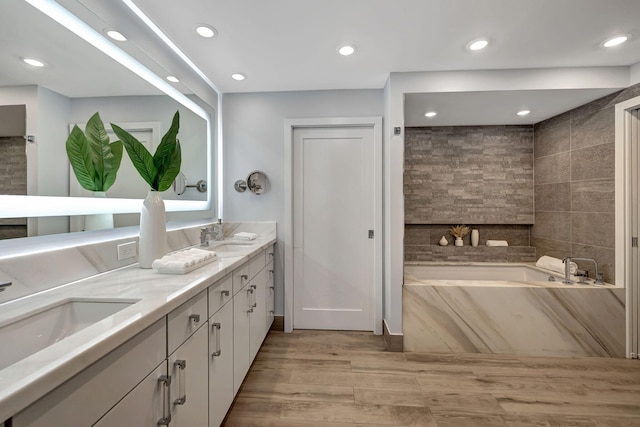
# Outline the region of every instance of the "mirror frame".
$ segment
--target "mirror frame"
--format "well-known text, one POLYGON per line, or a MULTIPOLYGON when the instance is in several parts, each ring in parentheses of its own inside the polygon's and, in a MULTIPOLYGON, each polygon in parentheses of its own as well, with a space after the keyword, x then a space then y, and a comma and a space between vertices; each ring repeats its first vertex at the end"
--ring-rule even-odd
MULTIPOLYGON (((206 121, 207 173, 208 180, 212 178, 212 119, 209 112, 148 69, 138 61, 111 42, 94 29, 53 0, 24 0, 128 69, 206 121)), ((56 196, 0 195, 0 218, 84 215, 103 213, 140 213, 142 199, 124 199, 118 198, 102 199, 78 197, 56 196)), ((164 200, 166 212, 189 211, 204 211, 212 209, 213 203, 212 191, 213 185, 208 185, 207 190, 207 199, 203 201, 179 200, 164 200)))

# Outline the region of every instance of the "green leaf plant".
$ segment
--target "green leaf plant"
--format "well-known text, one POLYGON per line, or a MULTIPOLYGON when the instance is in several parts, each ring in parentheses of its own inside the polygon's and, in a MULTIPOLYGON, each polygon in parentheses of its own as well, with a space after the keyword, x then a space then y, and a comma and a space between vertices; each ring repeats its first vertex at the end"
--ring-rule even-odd
POLYGON ((66 149, 69 160, 80 185, 87 190, 99 192, 107 191, 112 186, 116 179, 117 172, 120 166, 123 152, 123 144, 119 141, 110 142, 102 120, 97 112, 88 121, 84 132, 75 124, 66 142, 66 149))
POLYGON ((180 171, 181 163, 181 149, 177 136, 179 128, 179 112, 176 112, 172 121, 171 127, 163 137, 153 157, 144 145, 128 132, 115 124, 111 123, 112 128, 115 133, 122 142, 134 166, 140 175, 149 185, 154 191, 166 191, 171 185, 180 171))

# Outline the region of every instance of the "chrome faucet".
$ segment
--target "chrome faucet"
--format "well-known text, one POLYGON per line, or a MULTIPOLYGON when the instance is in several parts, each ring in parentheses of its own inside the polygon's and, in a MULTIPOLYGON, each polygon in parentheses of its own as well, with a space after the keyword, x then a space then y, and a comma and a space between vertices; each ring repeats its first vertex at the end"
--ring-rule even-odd
POLYGON ((595 269, 595 275, 594 284, 598 285, 599 284, 603 284, 603 274, 599 272, 597 262, 593 259, 589 258, 571 257, 567 257, 562 260, 565 264, 565 280, 562 282, 569 284, 573 282, 570 280, 571 272, 571 261, 584 261, 593 262, 595 269))
POLYGON ((209 246, 209 236, 214 234, 214 232, 213 228, 203 227, 202 229, 201 227, 200 242, 200 246, 209 246))
POLYGON ((0 292, 3 292, 7 287, 12 285, 12 282, 1 282, 0 285, 0 292))

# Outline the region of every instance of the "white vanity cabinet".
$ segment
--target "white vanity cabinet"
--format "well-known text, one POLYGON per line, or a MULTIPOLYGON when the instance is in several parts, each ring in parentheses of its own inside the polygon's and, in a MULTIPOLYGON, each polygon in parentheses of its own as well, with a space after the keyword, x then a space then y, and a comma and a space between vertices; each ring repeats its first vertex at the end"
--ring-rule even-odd
MULTIPOLYGON (((162 388, 158 382, 159 378, 166 375, 166 322, 163 318, 108 354, 19 413, 13 416, 13 427, 50 427, 91 426, 116 405, 134 405, 141 411, 158 417, 149 426, 155 426, 162 413, 162 388), (140 389, 137 393, 130 393, 139 383, 149 385, 144 390, 140 389)), ((115 425, 134 425, 142 427, 144 425, 126 422, 115 425)))
POLYGON ((234 353, 233 336, 234 306, 227 294, 232 292, 232 275, 230 274, 209 288, 209 375, 209 427, 219 427, 233 401, 234 395, 234 353))
MULTIPOLYGON (((268 288, 269 274, 265 267, 267 256, 267 251, 272 250, 272 246, 266 251, 262 251, 250 259, 247 264, 249 279, 247 283, 241 282, 238 287, 244 284, 233 298, 234 315, 234 396, 236 395, 271 325, 272 319, 268 322, 269 308, 273 306, 273 294, 268 288)), ((234 273, 234 289, 236 289, 236 277, 241 278, 234 273)))
POLYGON ((173 311, 167 316, 168 370, 171 379, 170 390, 171 420, 169 426, 176 427, 206 426, 208 422, 208 379, 206 374, 208 370, 208 348, 207 291, 205 290, 173 311))
POLYGON ((273 321, 274 294, 273 279, 273 246, 254 255, 246 262, 178 307, 146 329, 28 407, 12 417, 12 427, 126 426, 139 427, 165 425, 172 427, 220 427, 273 321))

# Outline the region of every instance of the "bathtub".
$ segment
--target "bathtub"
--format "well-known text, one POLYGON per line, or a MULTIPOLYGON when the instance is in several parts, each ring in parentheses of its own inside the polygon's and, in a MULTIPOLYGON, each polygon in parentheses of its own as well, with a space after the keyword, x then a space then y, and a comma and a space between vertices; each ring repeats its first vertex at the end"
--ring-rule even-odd
POLYGON ((625 357, 625 322, 624 289, 609 285, 563 284, 563 275, 537 268, 532 264, 490 263, 456 264, 451 263, 407 263, 405 267, 403 294, 403 343, 405 351, 448 353, 487 353, 525 355, 625 357))
MULTIPOLYGON (((548 285, 552 286, 556 283, 561 283, 565 279, 562 274, 539 268, 529 264, 505 263, 476 263, 472 264, 427 264, 405 265, 405 278, 412 280, 430 280, 449 281, 453 280, 476 281, 486 281, 485 286, 496 286, 505 284, 496 282, 553 282, 548 285)), ((522 283, 512 283, 511 286, 522 286, 522 283)), ((531 285, 539 286, 544 284, 536 283, 531 285)))

